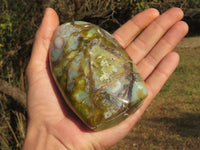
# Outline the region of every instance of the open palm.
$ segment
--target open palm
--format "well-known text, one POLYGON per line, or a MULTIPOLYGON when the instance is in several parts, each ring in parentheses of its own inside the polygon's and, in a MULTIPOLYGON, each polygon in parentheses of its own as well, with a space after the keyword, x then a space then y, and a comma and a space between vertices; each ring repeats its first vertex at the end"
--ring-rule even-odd
POLYGON ((28 108, 29 120, 27 134, 23 150, 28 149, 49 149, 102 149, 107 148, 116 143, 128 133, 143 113, 151 101, 159 91, 176 67, 179 61, 179 57, 177 53, 171 52, 181 39, 184 37, 188 30, 187 24, 181 21, 183 14, 181 10, 177 8, 173 8, 160 15, 156 9, 148 9, 134 17, 112 34, 115 38, 126 50, 129 55, 137 65, 146 83, 148 91, 148 96, 145 100, 141 108, 137 110, 134 114, 130 115, 127 119, 116 126, 102 131, 94 132, 86 128, 82 123, 65 104, 56 88, 56 87, 50 73, 48 62, 48 53, 51 40, 53 33, 59 24, 59 20, 56 12, 52 9, 48 8, 45 13, 42 23, 36 35, 31 57, 27 70, 28 84, 28 108))

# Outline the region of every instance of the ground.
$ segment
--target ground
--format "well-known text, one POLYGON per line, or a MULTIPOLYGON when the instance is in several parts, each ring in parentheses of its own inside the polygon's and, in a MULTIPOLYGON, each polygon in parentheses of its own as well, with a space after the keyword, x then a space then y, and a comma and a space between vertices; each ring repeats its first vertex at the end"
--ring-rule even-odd
POLYGON ((196 150, 200 149, 200 85, 200 37, 188 37, 183 39, 180 43, 175 49, 180 55, 180 63, 178 67, 174 73, 167 82, 161 91, 153 101, 144 114, 141 119, 125 138, 117 144, 110 148, 110 150, 166 150, 196 150))
MULTIPOLYGON (((180 64, 174 73, 167 82, 161 91, 153 101, 144 114, 141 119, 125 138, 109 149, 112 150, 200 150, 200 76, 200 37, 187 37, 182 40, 175 50, 180 54, 180 64)), ((0 100, 0 149, 4 150, 13 149, 17 150, 21 148, 25 135, 25 131, 26 115, 25 117, 22 107, 18 108, 14 102, 9 100, 4 94, 2 100, 0 100)))

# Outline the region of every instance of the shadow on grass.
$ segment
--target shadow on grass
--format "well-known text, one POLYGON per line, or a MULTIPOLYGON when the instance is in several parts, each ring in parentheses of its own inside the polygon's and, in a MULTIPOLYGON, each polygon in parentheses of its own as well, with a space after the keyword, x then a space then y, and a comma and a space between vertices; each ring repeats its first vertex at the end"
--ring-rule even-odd
POLYGON ((200 137, 200 113, 194 113, 190 114, 188 113, 184 113, 183 115, 178 118, 168 118, 170 117, 156 118, 152 119, 152 121, 158 122, 165 123, 168 128, 169 126, 170 132, 175 132, 179 135, 185 137, 191 137, 196 138, 200 137))

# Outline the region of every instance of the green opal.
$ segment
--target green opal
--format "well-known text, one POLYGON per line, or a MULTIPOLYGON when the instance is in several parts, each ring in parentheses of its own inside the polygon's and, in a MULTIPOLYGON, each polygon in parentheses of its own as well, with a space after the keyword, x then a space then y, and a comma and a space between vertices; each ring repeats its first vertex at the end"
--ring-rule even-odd
POLYGON ((57 28, 52 39, 49 58, 51 71, 58 88, 63 96, 65 101, 75 113, 89 128, 98 131, 116 125, 127 117, 131 113, 135 112, 141 105, 144 99, 147 95, 147 90, 144 82, 136 66, 132 61, 126 52, 108 32, 93 24, 81 21, 74 21, 76 22, 63 24, 57 28))

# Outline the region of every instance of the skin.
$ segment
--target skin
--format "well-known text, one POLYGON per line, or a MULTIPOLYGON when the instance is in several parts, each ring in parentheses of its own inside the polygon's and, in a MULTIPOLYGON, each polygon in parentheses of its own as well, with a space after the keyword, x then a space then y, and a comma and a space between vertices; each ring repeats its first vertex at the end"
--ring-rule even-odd
POLYGON ((125 120, 116 126, 102 131, 94 132, 85 127, 80 121, 63 102, 62 98, 57 90, 54 82, 51 77, 48 62, 48 57, 49 47, 53 33, 59 24, 59 19, 55 11, 48 7, 45 12, 43 20, 36 34, 34 44, 30 61, 27 68, 28 92, 27 98, 29 119, 27 133, 24 145, 22 150, 56 150, 64 150, 69 149, 74 150, 105 149, 115 144, 126 136, 142 115, 149 104, 160 90, 177 66, 179 61, 179 55, 175 52, 171 52, 178 43, 188 32, 188 27, 186 23, 180 20, 183 18, 183 13, 181 9, 177 8, 173 8, 160 15, 156 9, 148 9, 140 13, 126 23, 113 33, 113 35, 118 42, 122 45, 138 67, 145 81, 148 91, 148 96, 145 100, 141 108, 131 115, 125 120))

